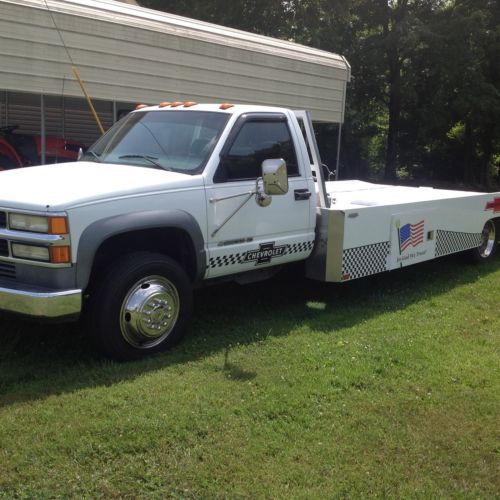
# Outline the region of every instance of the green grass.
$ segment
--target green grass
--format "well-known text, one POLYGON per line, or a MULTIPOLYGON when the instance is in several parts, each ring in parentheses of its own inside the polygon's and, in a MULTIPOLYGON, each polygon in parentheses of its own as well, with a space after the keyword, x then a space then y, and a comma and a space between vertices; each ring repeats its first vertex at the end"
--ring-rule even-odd
POLYGON ((299 271, 289 271, 270 281, 244 287, 229 285, 196 291, 196 314, 185 342, 165 355, 138 363, 116 364, 102 360, 88 346, 83 332, 73 325, 39 325, 0 316, 0 497, 127 497, 154 498, 387 496, 392 497, 499 497, 500 487, 500 316, 500 259, 485 266, 464 265, 459 258, 450 258, 342 285, 328 285, 297 278, 299 271))

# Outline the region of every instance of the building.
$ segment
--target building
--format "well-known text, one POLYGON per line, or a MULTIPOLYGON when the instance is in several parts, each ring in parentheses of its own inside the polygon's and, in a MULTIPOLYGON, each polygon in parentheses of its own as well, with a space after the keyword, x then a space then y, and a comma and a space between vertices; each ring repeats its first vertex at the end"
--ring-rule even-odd
POLYGON ((143 102, 152 104, 167 100, 193 100, 199 102, 224 102, 266 104, 310 110, 315 121, 343 123, 346 85, 350 78, 350 67, 342 56, 292 43, 147 9, 131 4, 110 0, 1 0, 0 5, 0 126, 19 124, 23 132, 60 136, 90 144, 99 136, 100 132, 89 110, 72 69, 72 63, 77 67, 106 129, 123 113, 143 102))

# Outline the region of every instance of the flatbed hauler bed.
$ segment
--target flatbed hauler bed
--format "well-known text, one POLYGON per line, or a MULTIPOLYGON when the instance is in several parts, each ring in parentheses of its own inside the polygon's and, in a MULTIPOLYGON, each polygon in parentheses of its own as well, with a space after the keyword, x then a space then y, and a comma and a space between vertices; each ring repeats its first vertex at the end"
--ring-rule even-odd
POLYGON ((324 183, 331 207, 319 209, 319 225, 315 249, 308 263, 308 277, 336 282, 346 281, 381 272, 395 269, 454 253, 483 247, 483 253, 494 245, 494 236, 479 231, 491 217, 494 211, 500 211, 500 199, 490 194, 437 189, 426 187, 409 187, 382 185, 354 180, 324 183))

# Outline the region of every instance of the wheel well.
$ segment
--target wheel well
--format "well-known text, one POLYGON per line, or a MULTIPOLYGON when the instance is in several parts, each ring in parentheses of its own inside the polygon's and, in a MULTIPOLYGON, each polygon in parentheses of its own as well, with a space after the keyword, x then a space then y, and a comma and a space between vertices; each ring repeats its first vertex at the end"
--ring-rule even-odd
POLYGON ((121 257, 132 252, 145 251, 161 253, 170 257, 183 267, 191 280, 195 281, 197 274, 197 265, 194 245, 189 235, 181 229, 173 228, 155 228, 122 233, 109 238, 100 245, 95 254, 89 283, 89 287, 102 274, 109 265, 121 257))
POLYGON ((500 217, 493 217, 495 218, 491 219, 495 225, 496 235, 497 239, 497 243, 499 243, 500 245, 500 217))

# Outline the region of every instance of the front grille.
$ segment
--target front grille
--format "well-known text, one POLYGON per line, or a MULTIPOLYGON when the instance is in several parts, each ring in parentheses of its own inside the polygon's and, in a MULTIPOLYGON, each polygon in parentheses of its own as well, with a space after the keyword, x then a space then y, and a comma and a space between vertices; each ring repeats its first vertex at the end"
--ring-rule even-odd
POLYGON ((0 277, 9 278, 16 278, 16 269, 15 264, 8 263, 0 261, 0 277))
POLYGON ((0 212, 0 228, 5 228, 6 226, 6 213, 4 212, 0 212))
POLYGON ((0 239, 0 256, 8 256, 8 245, 7 240, 0 239))

